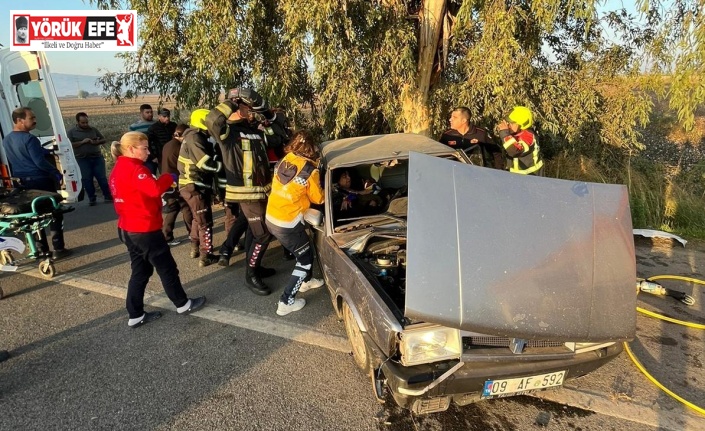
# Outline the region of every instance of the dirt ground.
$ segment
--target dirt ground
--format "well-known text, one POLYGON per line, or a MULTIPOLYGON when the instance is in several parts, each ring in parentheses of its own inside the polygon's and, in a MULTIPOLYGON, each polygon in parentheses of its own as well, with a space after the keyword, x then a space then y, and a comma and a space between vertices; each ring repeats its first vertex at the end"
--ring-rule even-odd
MULTIPOLYGON (((705 399, 705 331, 698 329, 657 320, 638 312, 637 317, 637 338, 630 344, 636 356, 656 379, 678 395, 702 407, 705 399)), ((637 276, 643 278, 661 275, 679 276, 705 280, 705 241, 699 240, 688 241, 685 246, 674 240, 635 236, 637 276)), ((637 306, 676 319, 701 325, 705 324, 705 285, 681 280, 660 279, 656 281, 665 287, 687 293, 695 299, 695 305, 689 306, 671 297, 663 297, 642 293, 638 295, 637 306)), ((624 392, 628 395, 629 387, 624 392)))

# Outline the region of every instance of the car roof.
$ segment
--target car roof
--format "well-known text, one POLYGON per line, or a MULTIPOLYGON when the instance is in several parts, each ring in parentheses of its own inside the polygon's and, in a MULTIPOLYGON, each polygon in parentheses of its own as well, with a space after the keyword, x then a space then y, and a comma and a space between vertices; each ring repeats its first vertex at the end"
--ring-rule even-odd
POLYGON ((326 167, 332 169, 399 158, 408 159, 410 151, 437 156, 458 154, 456 150, 430 138, 419 134, 403 133, 392 134, 363 136, 327 141, 321 144, 322 158, 326 167))

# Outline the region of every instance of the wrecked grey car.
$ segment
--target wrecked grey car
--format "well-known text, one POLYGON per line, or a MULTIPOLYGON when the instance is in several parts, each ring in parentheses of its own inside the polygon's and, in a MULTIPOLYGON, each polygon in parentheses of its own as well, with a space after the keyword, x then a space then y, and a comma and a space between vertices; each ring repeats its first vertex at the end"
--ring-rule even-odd
POLYGON ((356 364, 371 378, 376 396, 381 400, 386 387, 399 405, 420 414, 446 410, 451 401, 463 405, 482 399, 504 397, 562 385, 566 380, 585 375, 617 356, 623 350, 620 341, 631 339, 635 333, 636 271, 628 197, 624 186, 576 182, 519 175, 471 165, 465 155, 428 138, 407 133, 332 140, 321 145, 326 201, 322 220, 313 226, 318 259, 335 309, 344 323, 356 364), (375 185, 376 192, 386 197, 363 213, 348 218, 334 197, 336 172, 344 170, 375 185))

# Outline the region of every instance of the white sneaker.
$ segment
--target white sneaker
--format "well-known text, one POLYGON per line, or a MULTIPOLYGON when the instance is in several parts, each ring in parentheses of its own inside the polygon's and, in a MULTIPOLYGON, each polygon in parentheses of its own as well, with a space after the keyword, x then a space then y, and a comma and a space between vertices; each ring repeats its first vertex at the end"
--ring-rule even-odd
POLYGON ((305 292, 309 290, 318 288, 324 285, 325 284, 323 280, 321 279, 312 278, 308 281, 303 283, 302 284, 299 289, 299 292, 305 292))
POLYGON ((181 243, 181 240, 177 239, 174 239, 166 243, 170 246, 175 246, 181 243))
POLYGON ((302 309, 306 303, 305 299, 301 298, 297 298, 292 305, 288 305, 282 302, 278 302, 278 307, 276 312, 278 316, 283 316, 295 311, 302 309))

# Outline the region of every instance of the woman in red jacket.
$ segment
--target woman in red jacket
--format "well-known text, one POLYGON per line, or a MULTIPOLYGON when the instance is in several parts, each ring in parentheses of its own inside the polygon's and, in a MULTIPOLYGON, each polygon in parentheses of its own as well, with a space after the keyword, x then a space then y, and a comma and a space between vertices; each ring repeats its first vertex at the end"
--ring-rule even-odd
POLYGON ((202 307, 205 302, 205 296, 189 299, 182 286, 177 266, 162 232, 161 195, 171 188, 176 179, 175 174, 163 174, 156 180, 144 163, 149 155, 147 136, 140 132, 128 132, 123 135, 120 142, 112 142, 111 152, 116 162, 109 179, 110 187, 118 220, 118 237, 127 247, 131 262, 132 273, 128 284, 126 305, 129 315, 128 326, 134 328, 162 317, 160 311, 144 312, 144 293, 148 282, 155 268, 169 299, 174 303, 179 314, 188 313, 202 307))

